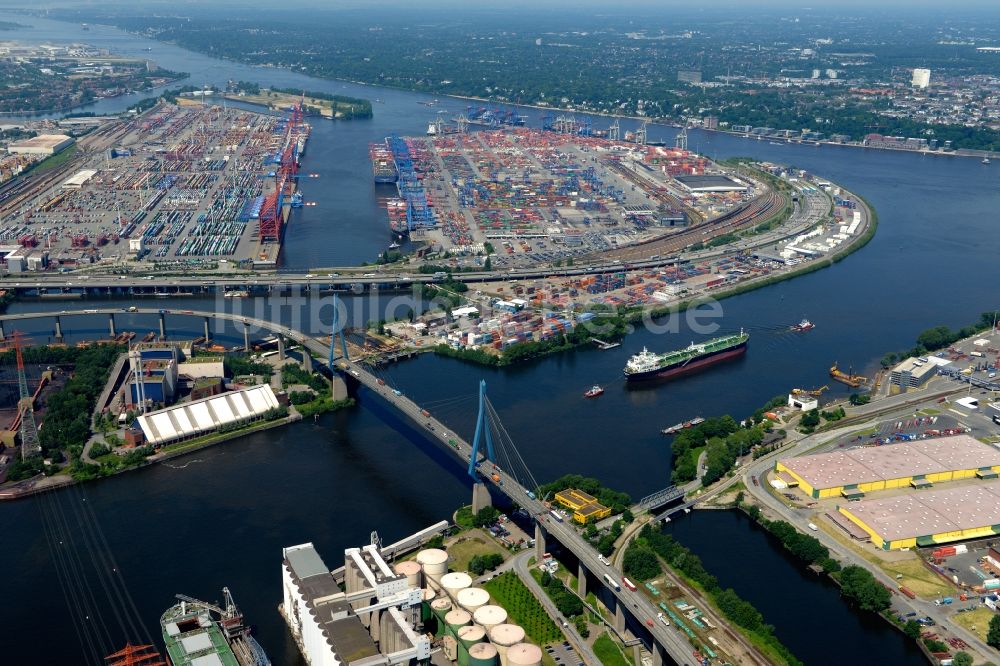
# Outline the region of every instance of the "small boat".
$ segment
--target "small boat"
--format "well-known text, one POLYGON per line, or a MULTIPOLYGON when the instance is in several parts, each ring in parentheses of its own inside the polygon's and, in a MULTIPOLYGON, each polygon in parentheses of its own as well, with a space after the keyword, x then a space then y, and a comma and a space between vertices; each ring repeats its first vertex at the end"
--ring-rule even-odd
POLYGON ((988 157, 984 157, 981 163, 985 165, 987 165, 991 163, 990 159, 988 157))
POLYGON ((803 318, 799 324, 794 325, 790 327, 792 331, 799 332, 804 332, 814 329, 815 325, 807 319, 803 318))
POLYGON ((676 424, 670 427, 661 430, 661 433, 665 435, 672 435, 684 429, 688 429, 702 423, 706 420, 702 417, 696 417, 691 420, 676 424))
POLYGON ((594 385, 593 387, 584 393, 584 397, 589 398, 593 398, 602 395, 604 392, 604 388, 598 385, 594 385))
POLYGON ((388 246, 390 250, 391 249, 398 249, 400 246, 401 245, 397 242, 393 242, 388 246))

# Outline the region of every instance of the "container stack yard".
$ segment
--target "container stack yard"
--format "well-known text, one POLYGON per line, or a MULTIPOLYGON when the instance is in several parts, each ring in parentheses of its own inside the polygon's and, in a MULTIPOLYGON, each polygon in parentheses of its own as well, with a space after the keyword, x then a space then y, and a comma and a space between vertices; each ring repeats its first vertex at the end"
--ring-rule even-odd
POLYGON ((415 138, 390 137, 371 148, 375 182, 390 182, 395 171, 398 196, 386 198, 387 215, 393 231, 457 254, 480 254, 487 243, 500 250, 493 265, 522 265, 544 261, 546 253, 558 246, 575 254, 585 254, 643 243, 677 233, 693 223, 720 217, 767 191, 763 184, 729 174, 703 157, 682 149, 622 142, 601 138, 510 127, 488 131, 415 138), (692 188, 678 178, 709 175, 719 182, 714 186, 692 188), (391 154, 395 169, 386 164, 387 153, 391 154))
POLYGON ((63 177, 44 180, 1 202, 0 242, 4 256, 35 256, 25 263, 33 269, 77 268, 99 263, 141 262, 145 268, 216 267, 221 260, 247 266, 273 266, 281 249, 281 229, 295 200, 294 181, 287 176, 309 131, 293 112, 291 120, 237 109, 198 105, 186 106, 161 105, 130 124, 113 145, 102 151, 92 150, 63 177), (260 233, 269 211, 272 218, 269 233, 260 233))

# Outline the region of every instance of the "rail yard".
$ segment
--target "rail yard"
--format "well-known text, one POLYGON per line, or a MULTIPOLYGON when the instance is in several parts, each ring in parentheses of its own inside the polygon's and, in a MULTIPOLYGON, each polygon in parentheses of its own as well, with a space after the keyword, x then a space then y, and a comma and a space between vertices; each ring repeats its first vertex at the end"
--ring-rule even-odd
POLYGON ((128 262, 153 270, 166 267, 214 268, 222 259, 240 267, 275 267, 289 208, 302 204, 295 186, 298 159, 305 146, 309 129, 296 108, 286 118, 209 105, 180 106, 161 104, 131 121, 113 120, 78 141, 76 154, 59 166, 14 181, 0 191, 0 245, 9 271, 52 269, 70 270, 97 264, 112 267, 128 262))

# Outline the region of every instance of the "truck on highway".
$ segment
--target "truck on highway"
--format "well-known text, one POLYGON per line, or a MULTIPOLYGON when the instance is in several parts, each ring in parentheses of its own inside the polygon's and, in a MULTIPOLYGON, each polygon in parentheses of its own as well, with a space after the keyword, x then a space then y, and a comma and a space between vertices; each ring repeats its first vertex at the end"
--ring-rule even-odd
POLYGON ((551 509, 550 513, 557 522, 563 522, 563 518, 562 517, 557 511, 551 509))
POLYGON ((625 587, 632 591, 637 591, 637 587, 628 578, 623 576, 621 580, 625 587))
POLYGON ((421 413, 421 415, 425 417, 429 417, 430 415, 429 411, 425 409, 422 409, 420 413, 421 413))
POLYGON ((809 529, 810 529, 813 531, 818 531, 818 526, 811 522, 809 522, 808 525, 809 529))
POLYGON ((598 558, 600 562, 606 566, 610 566, 610 561, 604 556, 599 554, 598 558))
POLYGON ((603 577, 609 586, 613 587, 616 591, 620 591, 621 589, 620 585, 608 574, 605 573, 603 577))
POLYGON ((447 272, 439 271, 434 273, 432 277, 434 281, 442 281, 448 278, 447 272))

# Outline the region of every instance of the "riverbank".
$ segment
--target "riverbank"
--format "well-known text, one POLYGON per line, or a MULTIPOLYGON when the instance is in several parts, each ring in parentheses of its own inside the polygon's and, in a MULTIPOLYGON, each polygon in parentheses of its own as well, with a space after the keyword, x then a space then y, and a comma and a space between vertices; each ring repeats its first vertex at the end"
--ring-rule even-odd
POLYGON ((592 334, 582 325, 571 333, 550 340, 520 343, 496 354, 473 348, 456 349, 447 345, 436 345, 432 349, 436 354, 491 367, 503 367, 531 360, 535 360, 557 353, 571 350, 590 344, 595 337, 604 341, 616 342, 635 330, 638 325, 677 315, 694 308, 776 284, 832 266, 866 246, 874 238, 878 225, 878 215, 871 203, 862 196, 843 190, 845 194, 857 200, 862 209, 863 230, 853 241, 837 251, 780 273, 762 276, 667 306, 655 308, 638 307, 611 313, 597 309, 583 310, 593 313, 603 326, 611 325, 611 333, 592 334))

